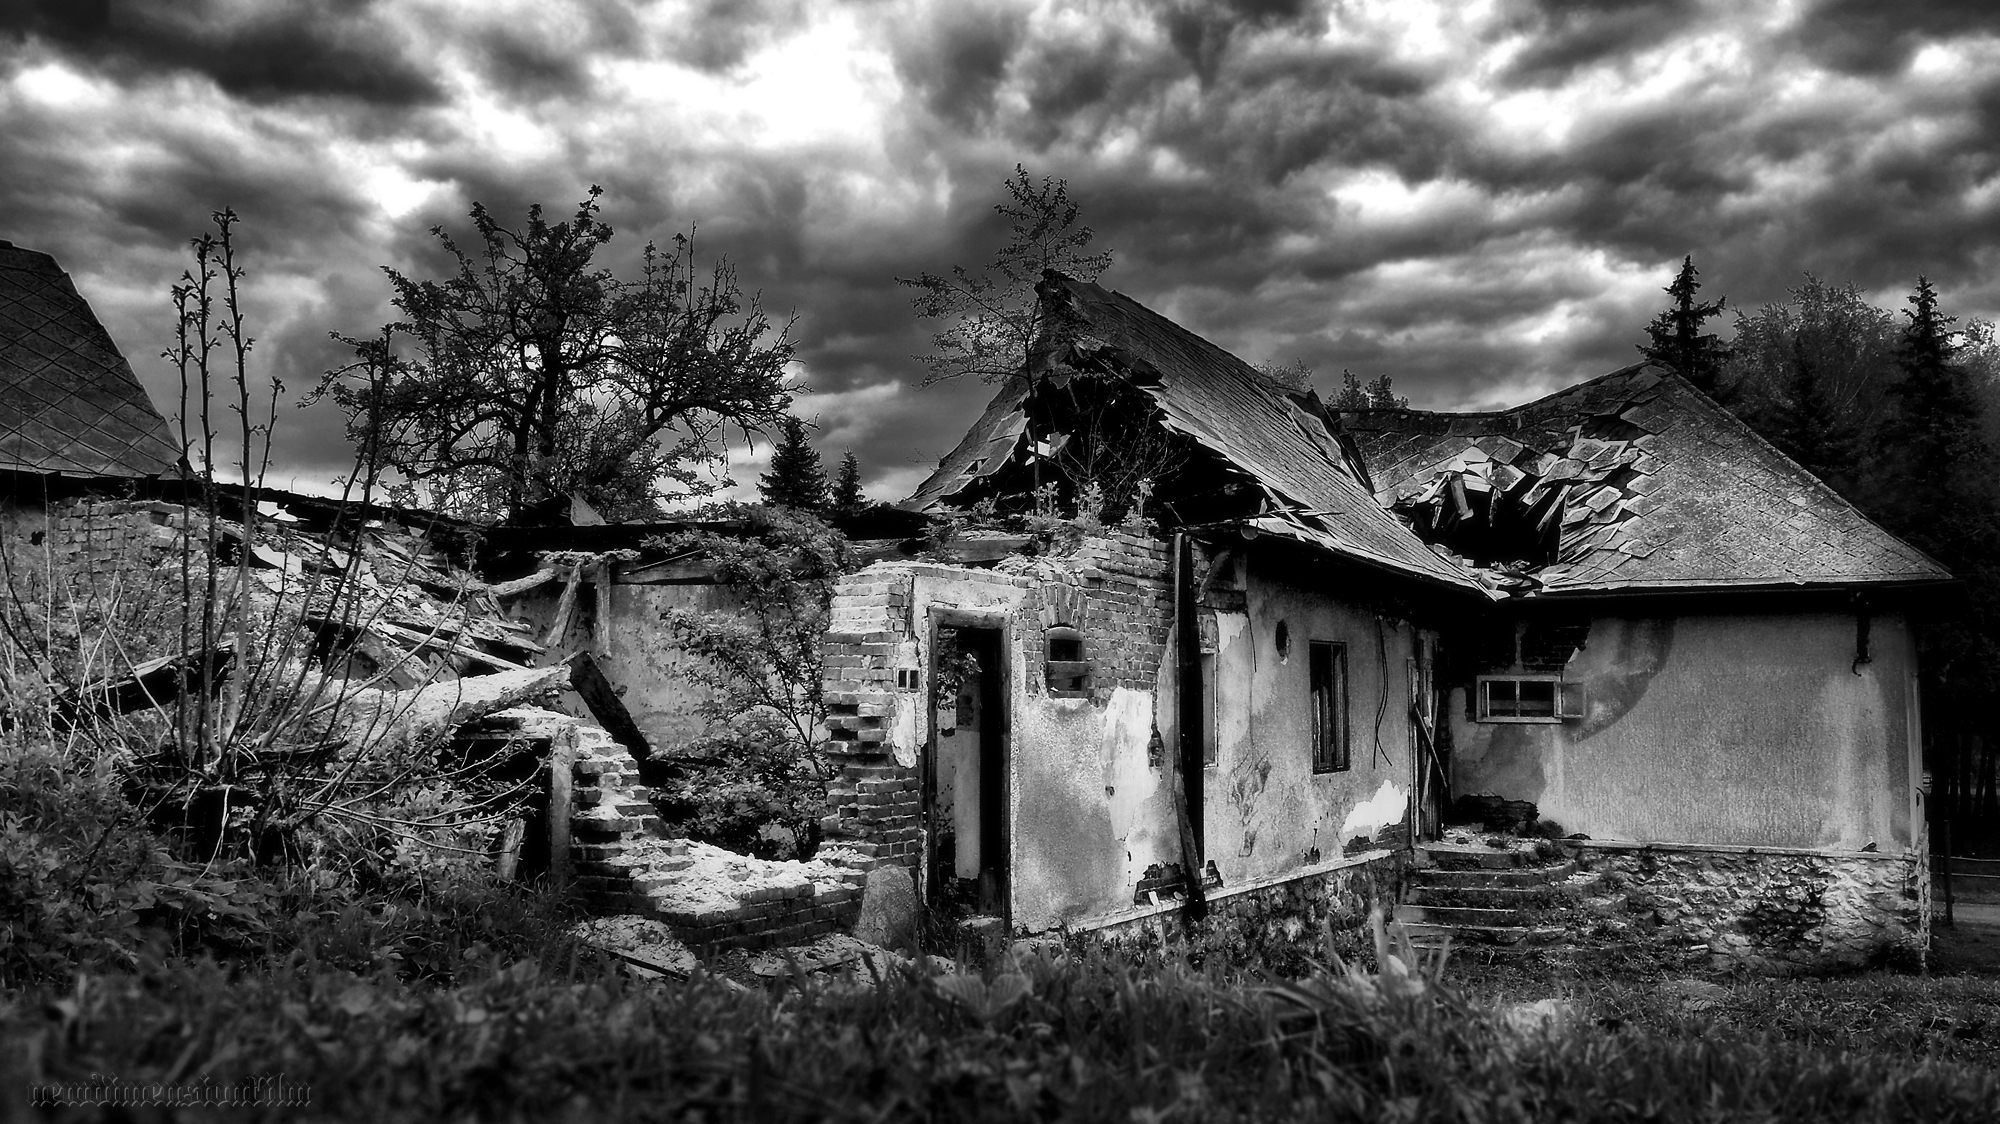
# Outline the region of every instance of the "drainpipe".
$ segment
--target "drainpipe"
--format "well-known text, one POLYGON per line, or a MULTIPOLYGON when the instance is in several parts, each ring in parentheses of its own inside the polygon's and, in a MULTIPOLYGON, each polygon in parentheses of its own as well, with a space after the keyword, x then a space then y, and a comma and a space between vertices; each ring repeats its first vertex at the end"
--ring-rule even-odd
POLYGON ((1181 837, 1184 869, 1186 873, 1187 913, 1190 920, 1200 920, 1206 913, 1201 821, 1204 804, 1202 742, 1201 738, 1202 688, 1192 541, 1185 532, 1176 532, 1174 542, 1175 568, 1174 591, 1175 617, 1176 698, 1180 783, 1176 788, 1176 815, 1181 837))

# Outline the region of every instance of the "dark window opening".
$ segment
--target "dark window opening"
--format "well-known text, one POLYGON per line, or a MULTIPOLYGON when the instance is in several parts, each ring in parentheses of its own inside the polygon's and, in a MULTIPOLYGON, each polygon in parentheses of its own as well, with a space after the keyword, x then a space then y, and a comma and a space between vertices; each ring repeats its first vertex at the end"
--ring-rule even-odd
POLYGON ((1274 642, 1277 654, 1282 662, 1289 658, 1290 641, 1288 624, 1281 620, 1276 624, 1274 642))
POLYGON ((1578 701, 1573 689, 1552 676, 1530 677, 1511 677, 1495 676, 1478 678, 1478 720, 1489 722, 1560 722, 1570 708, 1564 704, 1578 701))
POLYGON ((1087 697, 1090 692, 1090 665, 1086 659, 1082 635, 1079 630, 1068 626, 1056 626, 1048 629, 1045 635, 1046 655, 1046 683, 1050 695, 1058 697, 1087 697))
POLYGON ((1313 769, 1317 773, 1348 770, 1351 765, 1347 724, 1347 671, 1345 645, 1314 641, 1309 646, 1309 672, 1313 769))

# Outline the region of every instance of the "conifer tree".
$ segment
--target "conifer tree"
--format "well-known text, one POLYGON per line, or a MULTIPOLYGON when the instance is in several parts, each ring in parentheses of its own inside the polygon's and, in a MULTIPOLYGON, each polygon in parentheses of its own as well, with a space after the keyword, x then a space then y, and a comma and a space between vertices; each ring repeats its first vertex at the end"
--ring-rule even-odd
POLYGON ((861 509, 867 502, 862 490, 860 472, 856 456, 849 450, 844 454, 833 488, 831 503, 834 514, 851 514, 861 509))
POLYGON ((1706 393, 1715 396, 1721 392, 1720 374, 1729 350, 1716 335, 1703 333, 1702 328, 1706 321, 1721 314, 1726 304, 1726 298, 1710 302, 1697 301, 1698 273, 1689 254, 1673 283, 1664 290, 1673 298, 1672 305, 1661 313, 1645 328, 1650 341, 1637 347, 1647 359, 1673 368, 1706 393))
POLYGON ((805 423, 796 417, 787 415, 780 423, 781 436, 775 448, 769 471, 760 477, 759 490, 766 504, 813 513, 824 513, 828 503, 828 486, 821 458, 808 439, 805 423))
POLYGON ((1951 564, 1970 561, 1963 544, 1952 541, 1971 528, 1966 520, 1988 520, 1992 489, 1986 481, 1990 459, 1982 427, 1978 392, 1958 358, 1957 334, 1951 327, 1957 318, 1941 314, 1935 290, 1927 278, 1920 277, 1904 314, 1908 319, 1894 355, 1900 375, 1890 388, 1890 414, 1883 428, 1882 452, 1900 492, 1898 508, 1906 533, 1951 564))

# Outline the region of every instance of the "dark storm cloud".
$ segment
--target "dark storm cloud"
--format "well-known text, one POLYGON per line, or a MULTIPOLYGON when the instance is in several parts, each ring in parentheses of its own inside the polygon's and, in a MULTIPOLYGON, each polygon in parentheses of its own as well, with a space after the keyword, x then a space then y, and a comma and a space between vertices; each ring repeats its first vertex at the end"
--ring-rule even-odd
POLYGON ((444 96, 430 72, 407 52, 408 46, 381 17, 376 0, 273 0, 246 7, 207 0, 123 0, 119 2, 50 0, 0 7, 0 40, 39 38, 58 44, 80 61, 129 83, 184 71, 205 75, 231 94, 258 102, 300 96, 325 96, 396 105, 432 104, 444 96))
POLYGON ((805 0, 706 0, 669 32, 664 43, 673 58, 710 72, 728 71, 741 65, 754 51, 804 20, 807 7, 805 0))
POLYGON ((1507 27, 1510 32, 1526 35, 1530 41, 1508 67, 1503 82, 1529 86, 1558 84, 1579 68, 1628 54, 1633 50, 1657 44, 1688 28, 1699 16, 1697 0, 1532 0, 1507 27))
MULTIPOLYGON (((976 415, 992 389, 972 382, 914 390, 931 332, 894 278, 988 261, 1008 232, 992 209, 1014 164, 1066 179, 1116 262, 1104 280, 1253 361, 1305 358, 1333 391, 1343 365, 1365 378, 1386 374, 1419 405, 1495 404, 1624 365, 1683 253, 1694 253, 1709 294, 1748 308, 1781 297, 1802 271, 1899 294, 1924 270, 1956 301, 1997 301, 2000 93, 1973 33, 2000 24, 1982 5, 1942 4, 1878 17, 1875 4, 1820 3, 1784 27, 1773 9, 1706 0, 1518 0, 1500 7, 1216 0, 825 4, 807 0, 564 0, 539 6, 147 5, 132 9, 159 36, 144 44, 110 19, 15 14, 0 24, 0 235, 51 249, 110 283, 102 299, 135 363, 161 339, 143 291, 164 293, 181 243, 215 204, 237 206, 262 283, 260 360, 297 387, 342 358, 327 329, 361 333, 388 314, 382 264, 433 277, 451 264, 427 231, 439 223, 468 239, 474 199, 512 223, 535 201, 564 216, 594 181, 617 237, 600 260, 629 274, 640 246, 697 225, 702 260, 725 254, 776 321, 792 315, 811 415, 830 458, 853 446, 872 485, 907 487, 976 415), (11 77, 54 56, 126 89, 104 105, 8 91, 11 77), (863 53, 787 88, 767 49, 804 68, 853 41, 863 53), (198 72, 228 95, 153 80, 198 72)), ((286 451, 324 477, 346 459, 337 415, 301 413, 286 451)))
POLYGON ((1900 72, 1924 43, 1973 34, 2000 32, 2000 7, 1987 0, 1928 0, 1922 3, 1883 3, 1878 0, 1824 0, 1812 6, 1796 29, 1796 42, 1810 58, 1822 65, 1857 75, 1886 76, 1900 72))
POLYGON ((1283 26, 1302 31, 1317 31, 1325 26, 1314 5, 1305 0, 1176 0, 1159 8, 1156 16, 1174 48, 1199 76, 1205 86, 1214 81, 1231 43, 1239 31, 1283 26))
POLYGON ((989 113, 992 99, 1021 40, 1026 21, 1024 11, 1008 3, 971 3, 939 5, 899 25, 894 35, 894 57, 899 74, 921 97, 925 108, 937 117, 956 126, 971 126, 989 113))

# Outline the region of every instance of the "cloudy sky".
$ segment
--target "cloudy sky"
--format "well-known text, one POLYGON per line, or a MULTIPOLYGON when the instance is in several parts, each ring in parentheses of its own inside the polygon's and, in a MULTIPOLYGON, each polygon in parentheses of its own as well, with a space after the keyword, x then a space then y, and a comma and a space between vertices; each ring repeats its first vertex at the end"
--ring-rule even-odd
MULTIPOLYGON (((1625 364, 1683 254, 1693 253, 1711 294, 1752 309, 1811 271, 1897 306, 1922 271, 1961 317, 2000 318, 2000 7, 1989 0, 1769 2, 1762 0, 1330 0, 692 0, 31 0, 0 5, 0 237, 59 257, 163 406, 171 411, 167 290, 213 207, 242 214, 261 369, 303 389, 337 358, 328 331, 364 332, 389 316, 382 264, 421 274, 438 265, 428 228, 458 225, 474 199, 506 215, 540 200, 561 211, 601 183, 615 261, 697 223, 704 251, 727 254, 774 312, 796 312, 802 415, 816 418, 830 460, 853 448, 877 498, 901 498, 979 411, 988 387, 914 387, 927 335, 895 278, 987 259, 1005 235, 990 211, 1012 166, 1066 178, 1116 262, 1103 279, 1253 362, 1305 359, 1331 389, 1341 369, 1388 376, 1421 408, 1508 405, 1625 364)), ((332 478, 348 458, 331 410, 285 414, 280 474, 304 487, 332 478)), ((736 479, 752 483, 761 458, 737 454, 736 479)))

